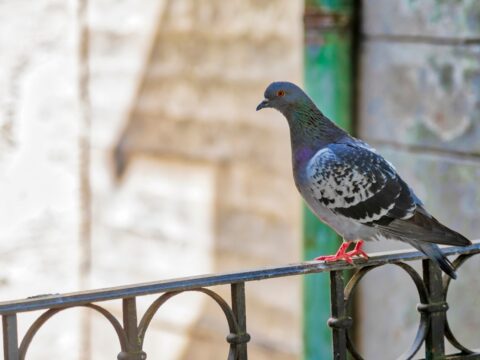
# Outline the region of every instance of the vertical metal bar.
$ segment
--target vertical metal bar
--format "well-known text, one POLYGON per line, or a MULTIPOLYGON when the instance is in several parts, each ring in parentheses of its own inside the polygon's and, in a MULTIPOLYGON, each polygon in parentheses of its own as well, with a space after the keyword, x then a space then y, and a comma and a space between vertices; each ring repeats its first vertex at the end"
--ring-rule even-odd
MULTIPOLYGON (((330 287, 331 305, 331 317, 328 321, 328 325, 332 328, 333 342, 333 360, 347 360, 347 342, 346 329, 352 324, 352 319, 346 316, 346 308, 344 294, 344 280, 342 271, 332 271, 330 274, 330 279, 331 283, 330 287)), ((317 354, 321 357, 322 354, 317 354)))
POLYGON ((236 344, 237 354, 237 360, 248 360, 247 343, 249 339, 246 328, 246 312, 245 289, 245 285, 242 281, 242 283, 235 283, 231 285, 232 309, 236 319, 238 326, 239 334, 236 335, 246 340, 244 342, 240 342, 236 344))
POLYGON ((125 298, 122 303, 123 315, 123 322, 124 328, 127 338, 127 352, 122 352, 117 356, 118 360, 145 360, 147 357, 146 353, 142 350, 141 339, 139 338, 137 318, 136 298, 125 298))
POLYGON ((449 308, 445 302, 443 285, 442 280, 442 272, 438 266, 431 260, 423 260, 423 275, 425 284, 429 292, 429 305, 427 309, 429 316, 430 327, 426 337, 425 343, 426 359, 431 360, 443 358, 445 354, 445 332, 446 310, 449 308))
POLYGON ((123 322, 125 331, 128 339, 133 347, 135 343, 135 338, 137 334, 137 315, 136 302, 136 298, 125 298, 122 303, 123 317, 123 322))
POLYGON ((19 360, 18 336, 17 325, 17 318, 16 314, 2 315, 3 335, 4 360, 19 360))

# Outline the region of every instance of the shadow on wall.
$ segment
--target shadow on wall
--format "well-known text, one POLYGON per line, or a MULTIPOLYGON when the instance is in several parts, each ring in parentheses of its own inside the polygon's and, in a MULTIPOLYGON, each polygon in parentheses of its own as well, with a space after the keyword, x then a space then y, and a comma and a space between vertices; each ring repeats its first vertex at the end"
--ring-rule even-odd
MULTIPOLYGON (((254 111, 267 83, 281 78, 298 82, 301 76, 302 1, 278 0, 268 2, 211 0, 204 2, 168 0, 164 3, 127 117, 125 127, 115 145, 112 156, 118 182, 115 196, 103 208, 98 232, 106 235, 95 240, 103 255, 112 244, 99 242, 115 237, 116 255, 125 254, 123 268, 136 268, 136 255, 142 259, 142 279, 221 271, 297 261, 300 257, 300 206, 291 175, 288 130, 283 119, 276 119, 274 113, 260 114, 254 111)), ((153 336, 145 348, 150 357, 162 352, 155 343, 167 341, 171 359, 224 359, 228 349, 226 341, 227 327, 221 311, 205 299, 186 294, 159 313, 153 336)), ((300 355, 300 279, 272 280, 261 286, 254 284, 248 286, 249 328, 256 335, 250 346, 254 359, 297 359, 300 355), (273 296, 286 290, 290 297, 273 296)), ((112 260, 102 261, 109 254, 99 256, 94 263, 94 271, 109 272, 105 264, 113 270, 112 260)), ((229 288, 217 290, 229 300, 229 288)))

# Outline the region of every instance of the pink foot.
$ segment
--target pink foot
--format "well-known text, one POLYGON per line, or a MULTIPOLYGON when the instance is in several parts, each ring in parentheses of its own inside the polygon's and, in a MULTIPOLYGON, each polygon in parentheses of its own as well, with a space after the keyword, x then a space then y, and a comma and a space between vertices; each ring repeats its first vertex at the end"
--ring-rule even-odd
POLYGON ((350 244, 350 242, 343 242, 335 255, 320 256, 314 259, 315 260, 323 261, 328 262, 333 262, 341 260, 344 260, 352 265, 353 261, 351 257, 346 251, 350 244))
POLYGON ((353 260, 352 257, 357 256, 364 257, 362 258, 368 259, 368 255, 362 250, 363 240, 359 240, 355 245, 354 250, 347 252, 347 250, 351 242, 344 242, 340 247, 335 255, 320 256, 314 259, 316 260, 328 262, 334 262, 338 261, 343 260, 350 264, 353 264, 353 260))
POLYGON ((362 247, 364 243, 364 241, 362 240, 358 240, 355 244, 355 246, 353 250, 347 253, 350 256, 358 256, 367 259, 369 258, 367 254, 363 251, 362 247))

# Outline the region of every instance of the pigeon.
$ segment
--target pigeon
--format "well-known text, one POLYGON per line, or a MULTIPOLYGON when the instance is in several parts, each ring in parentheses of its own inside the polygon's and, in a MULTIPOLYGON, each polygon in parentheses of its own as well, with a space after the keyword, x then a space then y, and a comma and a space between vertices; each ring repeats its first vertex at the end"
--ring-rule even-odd
POLYGON ((361 249, 365 241, 387 239, 399 240, 407 243, 425 254, 439 266, 450 278, 456 278, 455 270, 452 264, 442 253, 437 244, 461 246, 466 246, 472 244, 467 238, 443 225, 430 214, 408 184, 401 178, 392 164, 385 159, 366 143, 350 135, 327 118, 301 88, 291 82, 274 82, 265 89, 264 99, 255 109, 272 108, 282 113, 288 121, 291 142, 293 171, 296 186, 308 206, 317 217, 336 231, 344 241, 335 255, 317 257, 316 259, 328 262, 344 260, 351 264, 354 256, 368 259, 368 255, 361 249), (353 250, 347 251, 351 244, 355 244, 353 250))

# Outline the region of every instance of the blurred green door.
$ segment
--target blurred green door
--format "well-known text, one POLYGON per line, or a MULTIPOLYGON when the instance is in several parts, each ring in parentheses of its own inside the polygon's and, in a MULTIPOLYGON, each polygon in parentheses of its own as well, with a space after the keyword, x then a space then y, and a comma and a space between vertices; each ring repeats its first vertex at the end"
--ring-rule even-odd
MULTIPOLYGON (((315 102, 326 115, 348 131, 352 131, 352 100, 353 80, 352 37, 354 6, 354 0, 305 0, 305 21, 304 78, 306 90, 315 102)), ((304 277, 303 298, 303 328, 304 360, 327 360, 332 358, 331 352, 331 332, 326 323, 330 315, 329 280, 328 274, 315 274, 304 277)), ((341 241, 334 231, 322 223, 310 212, 308 208, 304 206, 303 225, 303 255, 305 260, 310 260, 319 255, 335 253, 341 241)))

